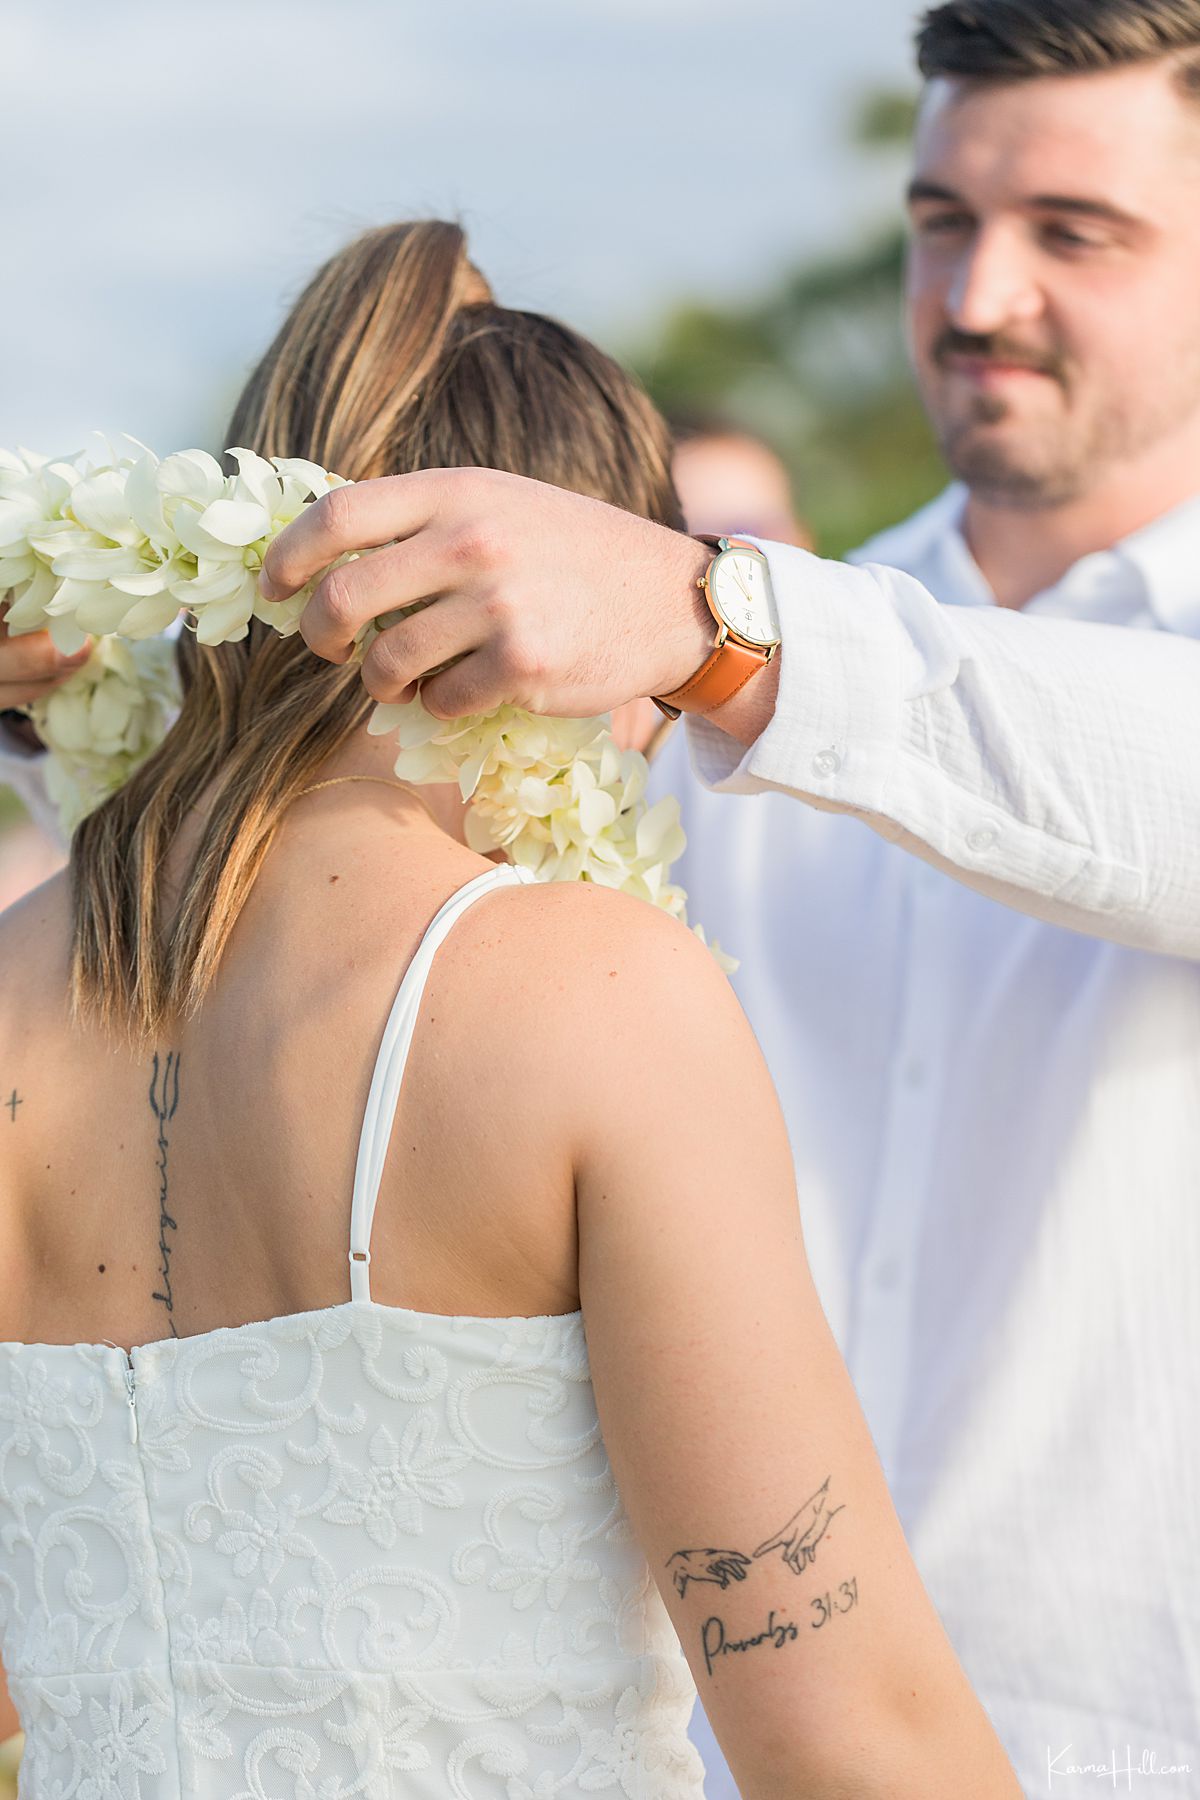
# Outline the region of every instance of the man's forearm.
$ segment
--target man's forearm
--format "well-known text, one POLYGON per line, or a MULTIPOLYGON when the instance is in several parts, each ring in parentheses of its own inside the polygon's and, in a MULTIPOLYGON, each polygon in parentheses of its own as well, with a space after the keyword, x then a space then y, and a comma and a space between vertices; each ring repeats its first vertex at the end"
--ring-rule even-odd
POLYGON ((913 579, 894 571, 823 563, 804 552, 768 547, 784 627, 775 695, 758 736, 750 735, 769 701, 752 683, 721 712, 689 725, 697 765, 710 784, 731 791, 785 790, 817 808, 847 812, 979 891, 1039 918, 1138 947, 1200 959, 1200 642, 1166 634, 940 605, 913 579))
POLYGON ((720 708, 706 716, 724 734, 744 747, 749 747, 764 733, 773 719, 780 687, 782 647, 769 664, 749 681, 720 708))

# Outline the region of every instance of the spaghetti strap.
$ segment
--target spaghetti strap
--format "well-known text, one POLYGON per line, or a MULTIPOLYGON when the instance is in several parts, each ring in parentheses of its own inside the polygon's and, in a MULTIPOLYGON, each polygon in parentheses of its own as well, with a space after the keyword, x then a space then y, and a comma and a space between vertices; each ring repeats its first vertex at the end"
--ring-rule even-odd
POLYGON ((453 893, 436 914, 421 939, 402 980, 385 1027, 372 1078, 359 1142, 352 1198, 349 1254, 351 1300, 370 1300, 369 1266, 371 1229, 405 1069, 428 976, 435 953, 462 914, 486 894, 502 886, 535 881, 531 872, 506 863, 475 878, 453 893))

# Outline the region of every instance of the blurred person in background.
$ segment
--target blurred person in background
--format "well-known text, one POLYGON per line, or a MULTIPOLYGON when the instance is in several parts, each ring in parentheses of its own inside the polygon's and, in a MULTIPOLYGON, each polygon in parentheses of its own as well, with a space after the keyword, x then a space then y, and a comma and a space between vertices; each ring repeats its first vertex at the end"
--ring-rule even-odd
MULTIPOLYGON (((1114 1747, 1154 1773, 1200 1768, 1200 1336, 1195 1298, 1200 1269, 1200 158, 1200 0, 952 0, 927 14, 918 41, 924 88, 910 195, 909 332, 921 391, 957 483, 929 508, 866 548, 864 567, 829 564, 787 545, 725 552, 510 478, 453 472, 347 489, 320 502, 272 546, 264 584, 286 594, 351 548, 393 546, 325 578, 301 624, 309 642, 336 660, 382 607, 437 592, 446 598, 381 636, 363 667, 369 690, 390 701, 415 691, 447 718, 506 700, 565 715, 655 694, 688 717, 655 764, 660 791, 682 791, 690 847, 679 868, 697 914, 743 961, 737 984, 781 1091, 803 1192, 808 1250, 919 1563, 1028 1793, 1058 1791, 1066 1768, 1106 1763, 1114 1747), (688 785, 686 749, 709 791, 688 785)), ((653 1018, 661 1055, 674 1044, 668 1011, 653 1018)))
POLYGON ((812 534, 797 512, 790 474, 781 456, 763 437, 715 414, 677 412, 668 418, 673 440, 672 474, 690 535, 733 533, 811 549, 812 534))

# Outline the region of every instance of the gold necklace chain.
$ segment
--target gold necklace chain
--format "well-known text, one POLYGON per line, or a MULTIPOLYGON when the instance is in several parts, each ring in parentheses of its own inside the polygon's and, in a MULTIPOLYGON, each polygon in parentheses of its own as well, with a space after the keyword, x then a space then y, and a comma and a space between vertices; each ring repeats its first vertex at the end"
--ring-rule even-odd
POLYGON ((427 802, 408 785, 388 778, 362 774, 353 774, 345 776, 326 779, 302 789, 294 798, 300 798, 335 785, 354 782, 367 782, 380 784, 405 793, 419 804, 439 829, 444 829, 427 802))

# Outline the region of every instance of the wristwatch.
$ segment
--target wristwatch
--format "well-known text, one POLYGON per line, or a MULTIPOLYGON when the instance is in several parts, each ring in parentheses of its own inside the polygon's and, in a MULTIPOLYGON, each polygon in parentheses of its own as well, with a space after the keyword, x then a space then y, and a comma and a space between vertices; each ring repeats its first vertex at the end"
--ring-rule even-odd
POLYGON ((669 694, 651 697, 667 718, 676 719, 684 712, 705 715, 725 703, 772 659, 781 641, 767 558, 755 545, 741 538, 701 536, 698 540, 716 548, 717 554, 697 583, 718 626, 712 653, 688 681, 669 694))

